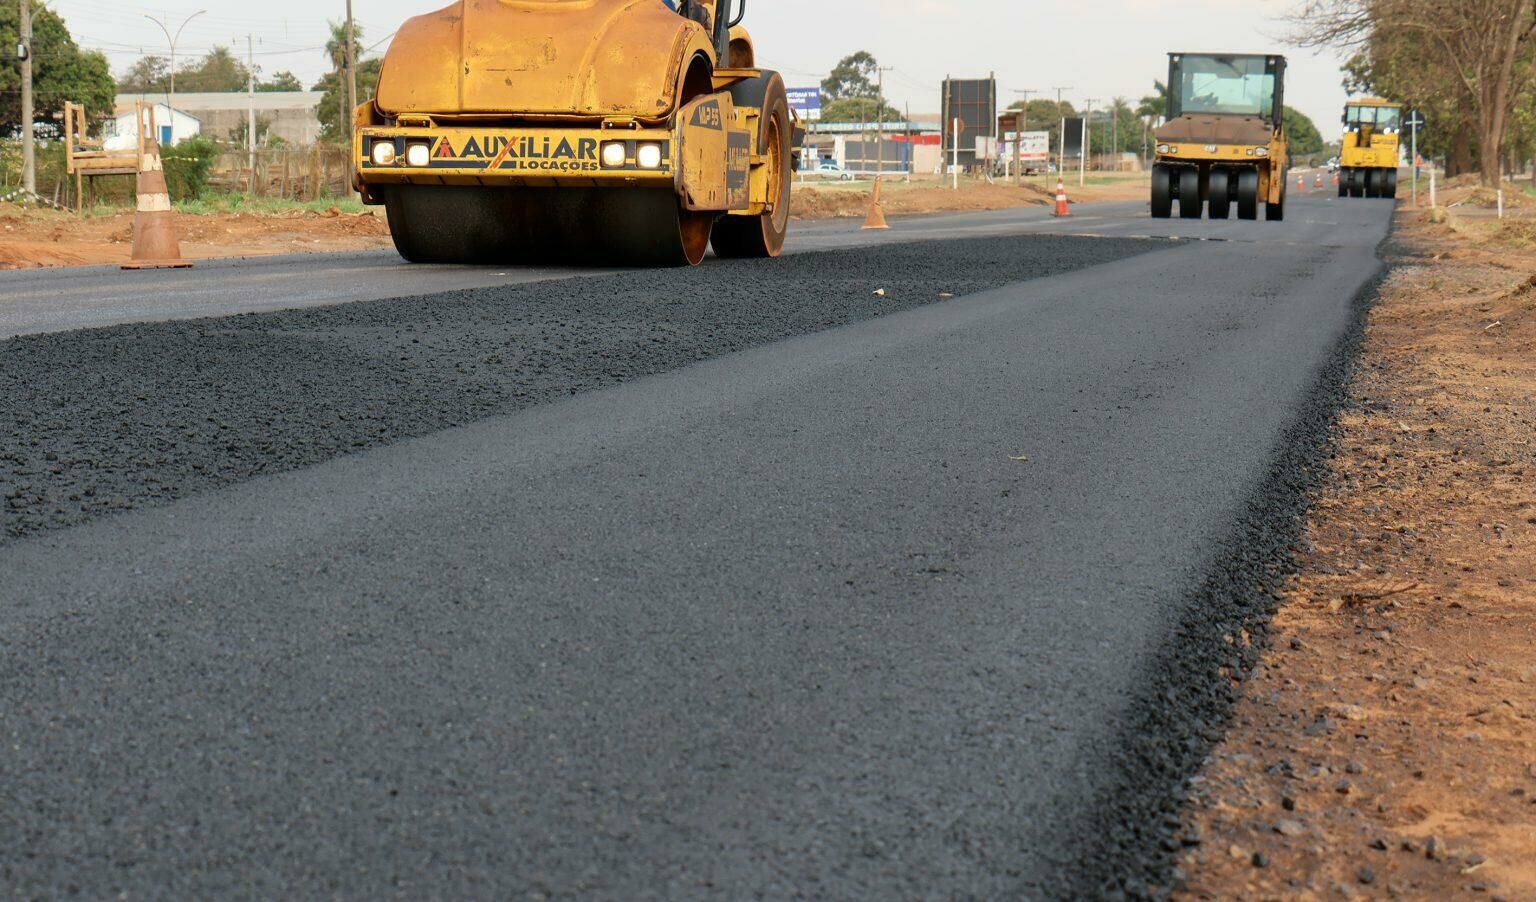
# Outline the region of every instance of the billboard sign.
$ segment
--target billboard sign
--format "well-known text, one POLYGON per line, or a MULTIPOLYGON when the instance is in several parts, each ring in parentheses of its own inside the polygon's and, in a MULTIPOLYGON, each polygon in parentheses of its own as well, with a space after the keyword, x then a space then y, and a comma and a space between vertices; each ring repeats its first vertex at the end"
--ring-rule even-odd
MULTIPOLYGON (((1025 162, 1044 162, 1049 158, 1050 150, 1049 133, 1044 131, 1028 131, 1021 134, 1022 142, 1018 149, 1018 158, 1025 162)), ((1014 143, 1019 133, 1011 131, 1004 132, 998 142, 998 151, 1001 157, 1011 157, 1014 152, 1014 143)))
POLYGON ((788 105, 793 109, 801 120, 810 121, 819 120, 821 116, 821 92, 819 86, 809 88, 787 88, 786 92, 788 105))

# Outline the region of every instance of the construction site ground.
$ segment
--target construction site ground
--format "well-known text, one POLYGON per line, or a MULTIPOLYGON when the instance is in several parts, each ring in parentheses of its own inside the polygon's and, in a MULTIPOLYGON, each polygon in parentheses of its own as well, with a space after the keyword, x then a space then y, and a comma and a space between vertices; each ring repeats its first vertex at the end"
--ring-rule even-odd
POLYGON ((1402 200, 1387 254, 1391 269, 1370 318, 1350 406, 1341 417, 1330 473, 1313 503, 1297 552, 1299 565, 1272 623, 1260 666, 1243 683, 1232 727, 1195 781, 1180 852, 1182 898, 1536 898, 1536 535, 1536 202, 1522 187, 1506 188, 1506 220, 1498 220, 1493 192, 1461 184, 1440 191, 1438 209, 1414 208, 1402 200))
MULTIPOLYGON (((278 201, 241 204, 237 202, 196 202, 178 205, 177 223, 183 256, 192 259, 345 251, 389 247, 390 239, 382 208, 365 207, 353 200, 289 205, 278 201)), ((132 246, 132 210, 98 208, 86 215, 0 203, 0 269, 120 263, 129 259, 132 246)), ((962 180, 957 190, 935 178, 885 181, 882 188, 884 209, 891 216, 1001 209, 1054 203, 1054 181, 1035 176, 1019 187, 1002 178, 994 181, 962 180)), ((796 184, 792 195, 793 215, 801 220, 865 216, 873 184, 866 180, 844 182, 812 180, 796 184)), ((1082 188, 1073 183, 1068 190, 1073 202, 1140 199, 1147 195, 1144 175, 1090 175, 1082 188)))

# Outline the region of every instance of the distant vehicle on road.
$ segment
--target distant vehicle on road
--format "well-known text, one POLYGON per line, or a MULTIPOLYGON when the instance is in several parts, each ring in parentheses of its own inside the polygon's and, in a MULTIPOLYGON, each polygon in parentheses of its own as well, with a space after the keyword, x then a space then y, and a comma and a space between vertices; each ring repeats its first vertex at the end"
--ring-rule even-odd
POLYGON ((834 159, 829 158, 820 160, 810 172, 824 178, 833 178, 841 180, 852 180, 854 176, 834 159))

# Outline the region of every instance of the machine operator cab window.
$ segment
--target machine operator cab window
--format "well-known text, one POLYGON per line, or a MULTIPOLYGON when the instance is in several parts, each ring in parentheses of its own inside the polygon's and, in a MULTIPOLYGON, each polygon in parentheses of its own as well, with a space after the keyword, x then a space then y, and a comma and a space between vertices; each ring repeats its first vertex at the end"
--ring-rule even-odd
POLYGON ((1256 117, 1275 123, 1283 102, 1278 88, 1284 64, 1283 58, 1267 56, 1176 54, 1170 58, 1170 119, 1182 115, 1232 115, 1256 117))
POLYGON ((1401 126, 1401 111, 1399 107, 1368 104, 1348 104, 1346 108, 1344 123, 1349 131, 1358 132, 1365 126, 1383 134, 1397 133, 1401 126))
POLYGON ((661 0, 662 3, 675 12, 698 23, 708 31, 712 31, 712 15, 714 3, 703 0, 661 0))

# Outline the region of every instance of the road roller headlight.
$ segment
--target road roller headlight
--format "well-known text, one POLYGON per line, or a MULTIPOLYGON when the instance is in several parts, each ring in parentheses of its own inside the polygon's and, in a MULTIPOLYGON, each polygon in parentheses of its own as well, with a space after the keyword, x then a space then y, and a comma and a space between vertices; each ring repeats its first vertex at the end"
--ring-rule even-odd
POLYGON ((393 140, 375 140, 371 148, 371 158, 374 164, 384 166, 390 165, 394 162, 396 154, 393 140))
POLYGON ((428 166, 430 159, 430 144, 426 142, 407 142, 405 158, 408 166, 416 168, 424 168, 428 166))
POLYGON ((660 168, 662 156, 660 144, 647 142, 639 145, 636 154, 636 162, 641 168, 648 169, 660 168))
POLYGON ((1266 147, 1256 147, 1254 150, 1254 156, 1267 157, 1269 154, 1269 149, 1266 147))
POLYGON ((625 164, 627 156, 626 148, 624 142, 618 141, 605 142, 601 149, 601 156, 603 165, 610 168, 619 168, 625 164))

